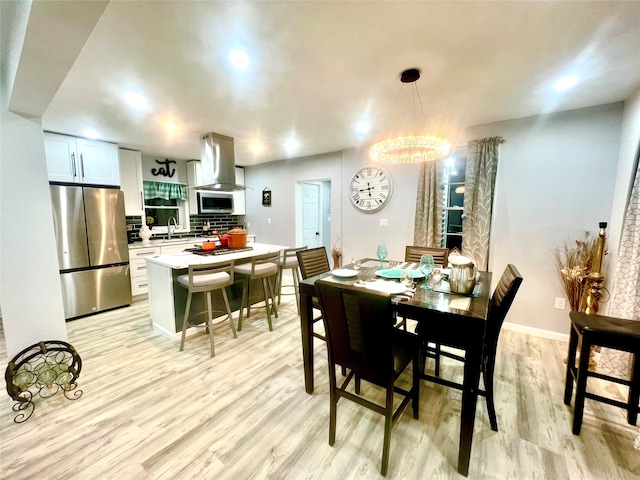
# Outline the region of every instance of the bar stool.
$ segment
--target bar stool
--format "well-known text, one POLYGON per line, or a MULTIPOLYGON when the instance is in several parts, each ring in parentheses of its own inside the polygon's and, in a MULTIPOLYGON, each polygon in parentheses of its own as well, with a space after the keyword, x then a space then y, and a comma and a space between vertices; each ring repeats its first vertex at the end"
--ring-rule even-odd
POLYGON ((573 381, 577 382, 572 434, 579 435, 581 429, 585 397, 627 410, 627 420, 629 424, 636 425, 639 411, 640 391, 640 321, 630 320, 598 315, 589 315, 581 312, 571 311, 570 318, 572 323, 571 328, 567 364, 564 403, 570 406, 573 390, 573 381), (633 361, 632 366, 631 379, 628 380, 594 372, 588 370, 591 346, 602 346, 631 353, 633 361), (628 386, 629 388, 628 399, 626 403, 597 395, 586 391, 588 377, 594 377, 628 386), (579 367, 575 367, 577 346, 581 339, 579 367))
POLYGON ((275 276, 277 282, 278 268, 278 263, 281 252, 277 251, 276 252, 268 253, 253 257, 251 263, 247 263, 236 265, 234 269, 236 274, 242 277, 244 282, 242 298, 238 323, 238 331, 242 329, 243 311, 246 306, 247 310, 247 319, 250 315, 251 302, 252 298, 259 298, 255 295, 251 296, 251 284, 253 280, 261 280, 262 286, 262 295, 261 299, 264 301, 268 320, 269 330, 273 330, 271 315, 271 310, 273 310, 275 317, 279 318, 275 301, 274 287, 271 283, 270 278, 275 276))
POLYGON ((300 278, 299 269, 299 264, 297 254, 298 251, 302 251, 308 249, 307 245, 302 247, 292 248, 283 250, 282 255, 279 259, 279 263, 278 280, 276 289, 278 294, 278 299, 277 304, 280 305, 282 292, 281 291, 283 287, 293 287, 295 296, 298 314, 299 316, 300 312, 299 296, 298 287, 300 278), (284 271, 289 269, 291 270, 293 279, 293 284, 285 285, 282 284, 283 274, 284 271))
MULTIPOLYGON (((207 327, 209 332, 210 342, 211 357, 215 356, 212 320, 214 311, 226 313, 234 338, 238 338, 233 322, 231 309, 229 303, 226 288, 234 283, 234 260, 222 263, 193 265, 189 266, 187 274, 180 275, 177 280, 180 285, 188 289, 188 293, 183 323, 180 351, 183 351, 186 333, 186 331, 189 326, 191 319, 205 312, 203 311, 189 317, 192 300, 193 293, 205 293, 207 308, 207 327), (225 303, 226 311, 218 309, 214 310, 212 308, 211 292, 220 290, 225 303)), ((196 322, 192 325, 195 325, 203 322, 196 322)))

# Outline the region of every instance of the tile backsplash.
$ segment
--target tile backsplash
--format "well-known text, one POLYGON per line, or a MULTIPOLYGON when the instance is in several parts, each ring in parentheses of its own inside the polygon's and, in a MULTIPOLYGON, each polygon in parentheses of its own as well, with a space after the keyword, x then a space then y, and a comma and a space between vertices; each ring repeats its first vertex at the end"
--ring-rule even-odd
MULTIPOLYGON (((203 235, 203 224, 208 221, 210 225, 210 230, 216 230, 221 233, 225 233, 229 230, 237 226, 242 226, 244 223, 244 215, 215 214, 190 215, 190 234, 203 235)), ((142 218, 139 216, 127 216, 126 219, 127 228, 131 230, 130 237, 132 241, 137 241, 141 240, 139 236, 139 231, 142 225, 142 218)), ((153 236, 159 238, 166 237, 166 235, 153 236)))

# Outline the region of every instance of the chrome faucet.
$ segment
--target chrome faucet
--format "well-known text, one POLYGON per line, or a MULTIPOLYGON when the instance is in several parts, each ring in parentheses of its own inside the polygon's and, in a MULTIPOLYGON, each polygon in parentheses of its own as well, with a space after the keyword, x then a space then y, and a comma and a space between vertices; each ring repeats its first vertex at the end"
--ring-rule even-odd
POLYGON ((172 233, 174 233, 177 228, 178 227, 176 218, 173 216, 169 218, 167 226, 168 226, 168 239, 170 240, 172 237, 172 233), (173 219, 173 232, 172 231, 172 227, 171 222, 173 219))

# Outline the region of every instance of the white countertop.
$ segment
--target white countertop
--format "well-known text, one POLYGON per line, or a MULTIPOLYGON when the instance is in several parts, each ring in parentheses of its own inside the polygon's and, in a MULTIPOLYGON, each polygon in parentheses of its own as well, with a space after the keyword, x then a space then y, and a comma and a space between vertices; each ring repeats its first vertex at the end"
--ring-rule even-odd
POLYGON ((156 264, 174 269, 186 269, 189 265, 202 264, 220 263, 231 260, 246 259, 257 255, 279 251, 290 247, 284 246, 255 243, 251 243, 247 245, 253 249, 235 253, 231 253, 220 255, 197 255, 190 252, 180 252, 162 255, 145 257, 147 262, 156 264))
MULTIPOLYGON (((185 245, 200 244, 211 238, 199 236, 201 237, 184 237, 170 240, 162 238, 155 239, 151 239, 149 244, 145 245, 140 241, 137 241, 128 245, 128 249, 134 249, 156 247, 164 246, 179 245, 183 244, 185 245)), ((248 234, 247 239, 255 238, 255 235, 248 234)))

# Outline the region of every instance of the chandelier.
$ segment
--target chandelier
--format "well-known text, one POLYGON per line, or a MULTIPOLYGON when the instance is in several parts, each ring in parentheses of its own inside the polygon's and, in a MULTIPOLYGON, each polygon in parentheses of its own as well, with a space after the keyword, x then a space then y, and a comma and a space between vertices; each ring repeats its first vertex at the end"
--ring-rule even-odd
MULTIPOLYGON (((374 144, 370 150, 370 156, 373 161, 388 163, 415 163, 436 160, 445 156, 451 151, 451 144, 446 140, 440 137, 432 135, 403 135, 397 137, 384 140, 374 144)), ((415 113, 415 96, 418 100, 424 118, 424 113, 418 89, 415 83, 420 77, 420 71, 417 69, 409 69, 402 72, 400 78, 402 83, 413 83, 414 103, 414 115, 415 113)))

